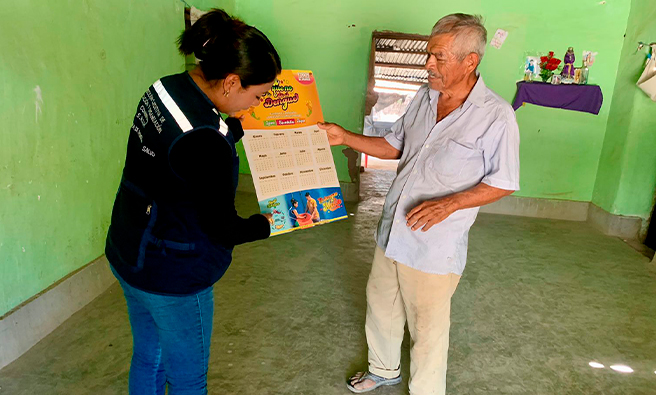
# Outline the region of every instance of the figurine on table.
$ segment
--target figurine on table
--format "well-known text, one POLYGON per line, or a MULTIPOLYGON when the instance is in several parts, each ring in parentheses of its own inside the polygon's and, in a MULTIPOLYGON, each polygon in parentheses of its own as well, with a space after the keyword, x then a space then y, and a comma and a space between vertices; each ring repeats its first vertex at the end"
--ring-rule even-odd
POLYGON ((564 80, 569 80, 574 79, 575 73, 574 63, 575 61, 575 56, 573 48, 569 47, 564 57, 564 66, 561 75, 564 80))

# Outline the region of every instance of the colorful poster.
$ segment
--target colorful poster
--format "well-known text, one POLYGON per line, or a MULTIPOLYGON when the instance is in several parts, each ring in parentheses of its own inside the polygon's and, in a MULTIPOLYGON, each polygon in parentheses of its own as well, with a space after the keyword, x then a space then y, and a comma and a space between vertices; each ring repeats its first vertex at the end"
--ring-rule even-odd
POLYGON ((262 97, 260 105, 252 108, 241 114, 245 134, 242 140, 250 167, 261 212, 273 214, 272 236, 346 218, 347 214, 326 132, 317 127, 317 123, 323 121, 315 80, 311 71, 284 70, 270 91, 262 97))

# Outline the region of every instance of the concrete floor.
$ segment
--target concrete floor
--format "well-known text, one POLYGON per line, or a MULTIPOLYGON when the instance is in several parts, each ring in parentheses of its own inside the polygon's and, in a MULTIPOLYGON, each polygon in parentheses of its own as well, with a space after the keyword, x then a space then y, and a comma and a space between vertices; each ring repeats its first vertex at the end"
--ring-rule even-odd
MULTIPOLYGON (((491 215, 481 215, 471 232, 470 256, 467 268, 453 300, 448 394, 656 394, 656 270, 648 259, 617 239, 604 236, 583 223, 491 215), (627 364, 636 371, 631 374, 616 373, 607 367, 615 363, 627 364), (587 365, 592 360, 604 363, 606 369, 593 369, 587 365)), ((243 246, 236 250, 233 266, 215 288, 216 311, 209 377, 210 394, 349 394, 344 384, 346 376, 366 365, 366 345, 364 336, 365 288, 374 246, 372 236, 392 173, 369 170, 363 174, 363 202, 348 208, 355 215, 344 221, 243 246)), ((0 394, 126 394, 131 344, 131 338, 124 300, 117 284, 66 322, 17 361, 0 371, 0 394)), ((406 337, 403 364, 404 384, 375 391, 379 395, 407 394, 408 354, 406 337)), ((256 208, 254 196, 240 195, 240 211, 251 212, 256 208)))

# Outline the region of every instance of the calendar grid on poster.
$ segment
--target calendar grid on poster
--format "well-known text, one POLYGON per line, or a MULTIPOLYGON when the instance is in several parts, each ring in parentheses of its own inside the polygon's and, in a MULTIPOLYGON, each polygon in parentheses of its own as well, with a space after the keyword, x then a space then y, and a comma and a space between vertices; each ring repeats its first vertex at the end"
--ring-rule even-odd
POLYGON ((301 189, 311 189, 315 188, 319 186, 318 177, 317 179, 318 172, 312 169, 299 170, 299 180, 301 189))
POLYGON ((250 151, 254 153, 266 151, 270 148, 269 140, 265 133, 255 133, 253 134, 249 134, 244 143, 248 143, 250 151))
POLYGON ((292 145, 293 147, 298 148, 309 147, 310 145, 310 141, 308 137, 308 134, 303 130, 294 130, 291 135, 292 145))
POLYGON ((320 183, 323 185, 332 185, 339 184, 338 179, 337 181, 336 173, 332 167, 332 166, 328 167, 320 167, 319 170, 319 175, 320 183))
POLYGON ((315 152, 314 156, 316 160, 317 164, 321 165, 324 164, 332 164, 332 155, 330 149, 325 147, 317 147, 319 148, 315 148, 315 152))
POLYGON ((289 148, 289 140, 287 131, 276 131, 272 132, 271 143, 273 149, 284 150, 289 148))
POLYGON ((254 168, 258 173, 263 172, 270 171, 274 166, 274 158, 270 154, 262 152, 255 154, 254 168))
POLYGON ((249 156, 250 165, 258 197, 264 199, 296 191, 322 187, 340 187, 338 181, 326 132, 319 129, 315 126, 297 127, 288 129, 268 130, 245 130, 244 146, 249 156))
POLYGON ((279 170, 286 170, 293 169, 295 166, 294 160, 294 156, 291 150, 286 150, 282 151, 276 152, 276 168, 279 170))
POLYGON ((257 177, 256 187, 256 191, 264 196, 275 196, 280 189, 280 184, 278 178, 278 176, 274 174, 268 175, 262 175, 257 177))
POLYGON ((296 172, 286 172, 281 174, 280 183, 281 188, 285 190, 296 190, 300 189, 300 184, 296 172))
POLYGON ((296 161, 296 166, 299 167, 312 166, 314 162, 312 157, 311 150, 306 148, 302 149, 299 149, 294 152, 296 161))
POLYGON ((329 144, 326 133, 318 128, 311 131, 312 135, 312 144, 315 146, 329 146, 329 144))

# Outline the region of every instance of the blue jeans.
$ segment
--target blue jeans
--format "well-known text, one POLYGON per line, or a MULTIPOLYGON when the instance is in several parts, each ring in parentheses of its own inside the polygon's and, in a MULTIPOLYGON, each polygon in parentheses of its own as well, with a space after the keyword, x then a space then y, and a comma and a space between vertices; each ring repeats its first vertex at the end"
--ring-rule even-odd
POLYGON ((214 306, 212 286, 194 295, 173 296, 153 294, 134 288, 127 283, 111 268, 123 289, 126 300, 133 338, 133 353, 129 377, 129 395, 164 395, 167 382, 169 395, 207 395, 207 375, 214 306))

